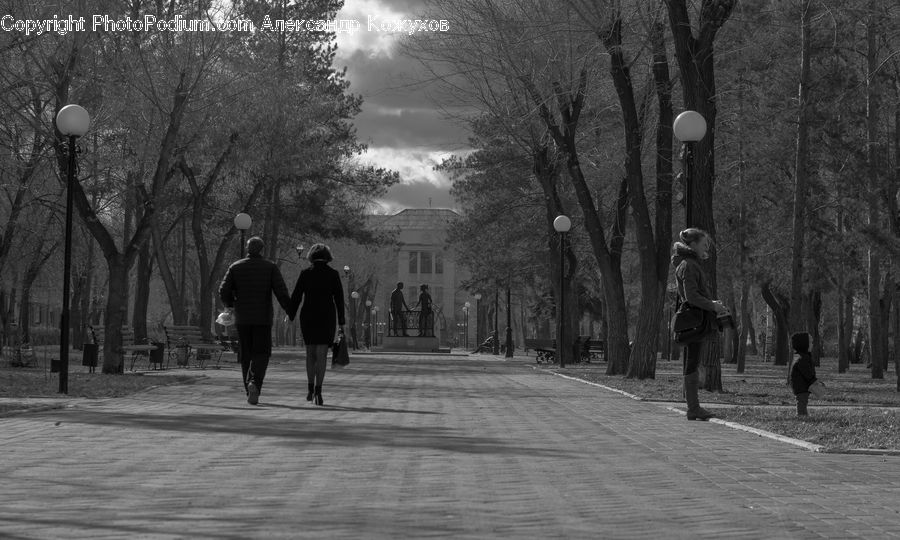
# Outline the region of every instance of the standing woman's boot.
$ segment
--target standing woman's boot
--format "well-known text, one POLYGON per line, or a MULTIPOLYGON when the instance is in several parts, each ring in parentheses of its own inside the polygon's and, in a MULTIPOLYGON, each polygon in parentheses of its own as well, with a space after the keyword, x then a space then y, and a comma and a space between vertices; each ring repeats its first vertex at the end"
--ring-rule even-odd
POLYGON ((801 393, 796 395, 797 403, 797 408, 798 416, 808 416, 808 411, 807 407, 810 393, 806 393, 801 393))
POLYGON ((684 390, 687 407, 687 420, 707 420, 716 416, 712 413, 700 407, 698 394, 699 380, 699 373, 696 371, 684 376, 684 390))
POLYGON ((311 402, 313 401, 314 393, 314 383, 310 382, 309 384, 308 382, 308 394, 306 398, 307 401, 311 402))
POLYGON ((316 405, 320 406, 324 405, 324 402, 321 393, 321 385, 318 385, 314 387, 315 400, 316 405))

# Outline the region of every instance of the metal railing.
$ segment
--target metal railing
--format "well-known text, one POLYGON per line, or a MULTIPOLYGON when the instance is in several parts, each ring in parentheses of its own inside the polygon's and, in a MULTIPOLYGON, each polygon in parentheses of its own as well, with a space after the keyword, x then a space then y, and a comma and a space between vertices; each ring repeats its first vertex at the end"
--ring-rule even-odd
POLYGON ((405 336, 416 337, 420 336, 433 337, 434 331, 435 313, 432 311, 426 313, 421 310, 404 310, 396 314, 393 311, 390 316, 388 331, 388 336, 405 336))

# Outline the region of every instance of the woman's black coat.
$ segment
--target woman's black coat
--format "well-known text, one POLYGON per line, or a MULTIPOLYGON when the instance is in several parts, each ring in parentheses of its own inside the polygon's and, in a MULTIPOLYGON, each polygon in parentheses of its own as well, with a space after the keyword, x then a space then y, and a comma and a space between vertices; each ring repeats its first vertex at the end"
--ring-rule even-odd
POLYGON ((323 262, 317 261, 301 272, 291 297, 289 316, 293 320, 299 307, 301 330, 305 344, 330 344, 334 342, 336 328, 335 323, 345 325, 345 316, 343 290, 339 272, 323 262))

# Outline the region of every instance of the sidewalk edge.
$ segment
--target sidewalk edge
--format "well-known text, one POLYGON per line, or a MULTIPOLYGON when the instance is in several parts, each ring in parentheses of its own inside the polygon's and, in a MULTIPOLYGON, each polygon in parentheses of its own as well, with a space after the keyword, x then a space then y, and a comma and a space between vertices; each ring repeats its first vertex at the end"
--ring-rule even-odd
MULTIPOLYGON (((642 397, 626 392, 622 390, 579 378, 554 372, 549 372, 554 375, 563 378, 579 382, 585 384, 601 388, 608 391, 614 392, 637 401, 645 401, 642 397)), ((531 368, 536 370, 539 368, 532 366, 531 368)))
MULTIPOLYGON (((827 451, 823 446, 798 439, 789 437, 765 430, 730 421, 717 418, 712 418, 707 421, 734 429, 744 431, 781 442, 797 446, 813 452, 826 453, 827 451)), ((685 411, 675 407, 667 406, 666 409, 680 414, 686 414, 685 411)))

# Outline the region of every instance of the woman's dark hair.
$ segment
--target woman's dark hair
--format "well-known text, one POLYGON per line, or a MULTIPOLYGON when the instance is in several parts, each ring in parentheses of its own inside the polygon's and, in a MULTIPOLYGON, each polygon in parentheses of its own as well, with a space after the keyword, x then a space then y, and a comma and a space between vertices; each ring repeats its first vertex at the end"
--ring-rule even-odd
POLYGON ((326 262, 331 262, 333 258, 329 247, 322 243, 315 243, 310 249, 307 256, 308 261, 312 262, 321 261, 326 262))
POLYGON ((707 232, 701 229, 697 228, 689 228, 680 232, 679 237, 684 244, 688 245, 704 237, 708 237, 709 236, 707 232))

